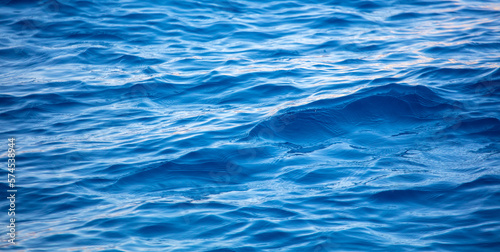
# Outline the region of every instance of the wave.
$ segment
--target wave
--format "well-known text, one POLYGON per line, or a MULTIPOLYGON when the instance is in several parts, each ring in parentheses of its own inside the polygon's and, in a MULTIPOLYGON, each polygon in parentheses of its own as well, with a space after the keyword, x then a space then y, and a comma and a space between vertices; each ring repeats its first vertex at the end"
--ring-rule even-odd
POLYGON ((426 86, 414 86, 395 84, 387 85, 364 89, 355 93, 338 98, 320 100, 304 105, 283 110, 255 126, 249 133, 249 139, 259 138, 276 141, 284 141, 299 144, 324 141, 333 138, 366 130, 382 130, 396 134, 396 132, 408 130, 417 127, 421 124, 436 121, 443 118, 446 112, 455 110, 458 105, 456 101, 443 98, 426 86))

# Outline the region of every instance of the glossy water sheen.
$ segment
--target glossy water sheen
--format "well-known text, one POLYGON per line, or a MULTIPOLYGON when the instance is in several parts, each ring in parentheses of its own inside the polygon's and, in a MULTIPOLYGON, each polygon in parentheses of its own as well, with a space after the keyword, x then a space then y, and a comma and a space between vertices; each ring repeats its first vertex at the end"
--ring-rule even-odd
MULTIPOLYGON (((17 137, 18 246, 6 247, 7 228, 1 229, 2 249, 42 251, 361 251, 500 251, 500 2, 490 1, 421 0, 409 1, 193 1, 60 1, 2 0, 0 10, 0 135, 2 162, 6 164, 7 136, 17 137)), ((7 201, 2 195, 2 227, 7 223, 7 201)), ((4 195, 6 170, 1 175, 4 195)))

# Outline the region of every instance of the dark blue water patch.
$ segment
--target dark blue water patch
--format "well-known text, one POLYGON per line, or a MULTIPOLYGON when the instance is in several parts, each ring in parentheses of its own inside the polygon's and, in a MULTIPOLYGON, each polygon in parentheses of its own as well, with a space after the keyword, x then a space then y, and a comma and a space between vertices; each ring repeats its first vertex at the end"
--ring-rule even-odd
POLYGON ((132 55, 115 54, 107 53, 107 50, 100 48, 90 48, 83 52, 78 55, 79 62, 86 64, 99 64, 112 65, 116 64, 131 65, 147 65, 158 64, 162 62, 161 60, 153 59, 147 59, 140 57, 132 55))
POLYGON ((451 132, 460 132, 460 134, 480 135, 489 137, 496 138, 500 137, 500 120, 497 118, 468 118, 461 121, 446 129, 451 132))
POLYGON ((500 92, 500 80, 491 79, 487 78, 490 80, 485 80, 469 85, 463 87, 464 92, 470 93, 471 94, 475 94, 484 97, 498 97, 500 92))
POLYGON ((415 19, 428 17, 432 17, 440 14, 432 13, 428 14, 411 12, 402 12, 404 13, 397 14, 389 17, 388 20, 391 21, 404 21, 410 19, 415 19))
POLYGON ((389 124, 396 122, 400 125, 407 125, 414 128, 416 124, 443 118, 441 113, 454 108, 451 101, 440 97, 430 89, 423 87, 415 87, 391 84, 386 86, 374 88, 345 97, 315 102, 292 109, 288 109, 259 124, 249 133, 249 137, 256 137, 268 139, 279 139, 294 143, 301 143, 322 141, 350 133, 350 129, 355 127, 359 129, 376 125, 389 124))

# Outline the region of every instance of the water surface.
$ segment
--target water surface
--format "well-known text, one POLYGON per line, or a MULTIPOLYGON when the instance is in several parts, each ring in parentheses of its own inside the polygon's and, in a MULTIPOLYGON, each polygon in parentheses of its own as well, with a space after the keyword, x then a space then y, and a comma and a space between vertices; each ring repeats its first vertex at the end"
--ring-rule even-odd
MULTIPOLYGON (((17 246, 6 246, 7 235, 2 235, 2 249, 25 251, 463 251, 499 251, 500 245, 500 41, 500 4, 495 1, 442 0, 426 1, 190 1, 58 1, 2 0, 0 10, 0 141, 4 141, 2 160, 6 163, 7 137, 17 137, 17 246)), ((2 223, 9 222, 4 198, 2 223)))

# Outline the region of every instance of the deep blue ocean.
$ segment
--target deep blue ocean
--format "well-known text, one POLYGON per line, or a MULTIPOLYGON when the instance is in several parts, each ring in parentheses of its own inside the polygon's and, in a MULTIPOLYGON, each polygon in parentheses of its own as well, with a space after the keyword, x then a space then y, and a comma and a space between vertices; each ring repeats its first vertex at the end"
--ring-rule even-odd
POLYGON ((439 0, 303 1, 219 0, 210 1, 108 0, 0 0, 0 161, 3 168, 0 173, 0 250, 13 251, 298 251, 500 251, 500 1, 439 0), (16 244, 9 243, 8 145, 8 138, 15 138, 16 244))

